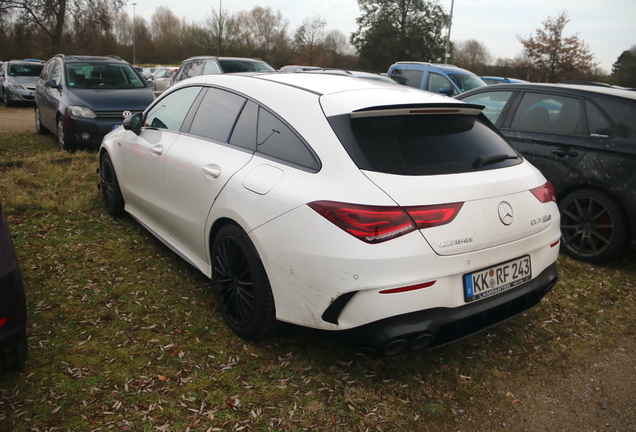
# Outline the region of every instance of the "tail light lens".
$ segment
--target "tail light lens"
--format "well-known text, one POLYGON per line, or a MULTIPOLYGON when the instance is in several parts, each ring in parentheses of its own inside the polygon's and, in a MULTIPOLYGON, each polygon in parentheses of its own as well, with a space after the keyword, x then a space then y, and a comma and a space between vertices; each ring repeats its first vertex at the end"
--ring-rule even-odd
POLYGON ((553 186, 551 182, 547 181, 544 185, 530 190, 537 199, 543 203, 546 203, 551 201, 556 202, 556 194, 553 186))
POLYGON ((357 238, 368 243, 378 243, 395 238, 415 230, 446 224, 453 220, 463 203, 456 203, 444 205, 409 207, 390 206, 386 207, 380 206, 368 206, 327 201, 316 201, 307 205, 320 214, 335 225, 357 238))

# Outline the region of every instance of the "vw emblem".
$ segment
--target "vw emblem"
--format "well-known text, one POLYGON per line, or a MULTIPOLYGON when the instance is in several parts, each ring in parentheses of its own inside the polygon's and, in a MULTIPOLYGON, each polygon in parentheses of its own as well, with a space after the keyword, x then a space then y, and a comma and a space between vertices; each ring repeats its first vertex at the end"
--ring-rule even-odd
POLYGON ((499 205, 498 210, 499 217, 502 223, 507 226, 513 222, 514 216, 513 210, 510 204, 506 201, 502 201, 499 205))
POLYGON ((124 110, 126 111, 123 111, 122 115, 124 119, 127 118, 132 115, 132 112, 128 110, 124 110))

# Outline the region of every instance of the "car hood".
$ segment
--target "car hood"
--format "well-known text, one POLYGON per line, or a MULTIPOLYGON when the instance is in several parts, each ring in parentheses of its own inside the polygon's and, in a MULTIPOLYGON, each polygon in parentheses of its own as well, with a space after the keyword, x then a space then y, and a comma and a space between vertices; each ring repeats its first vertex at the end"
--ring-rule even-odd
POLYGON ((33 86, 38 82, 39 76, 12 76, 14 77, 9 77, 9 81, 17 83, 21 85, 28 85, 33 86))
POLYGON ((88 107, 95 111, 121 111, 125 110, 136 111, 142 111, 146 109, 150 103, 154 100, 154 96, 150 88, 142 88, 140 89, 105 89, 101 90, 85 89, 74 89, 69 93, 69 97, 73 104, 88 107))

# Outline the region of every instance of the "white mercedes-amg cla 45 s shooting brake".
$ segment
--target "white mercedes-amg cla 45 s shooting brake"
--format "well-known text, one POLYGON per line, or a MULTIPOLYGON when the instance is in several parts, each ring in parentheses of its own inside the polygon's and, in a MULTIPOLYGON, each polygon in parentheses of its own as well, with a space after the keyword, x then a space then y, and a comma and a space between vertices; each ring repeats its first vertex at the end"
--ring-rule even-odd
POLYGON ((109 215, 129 214, 183 258, 210 278, 217 304, 228 326, 243 339, 261 339, 283 322, 334 332, 351 346, 371 350, 382 356, 392 356, 443 345, 497 324, 538 304, 556 283, 560 217, 551 184, 509 144, 480 111, 484 108, 412 88, 342 76, 302 74, 257 73, 201 76, 182 81, 161 96, 142 113, 133 114, 105 138, 99 152, 100 189, 109 215))

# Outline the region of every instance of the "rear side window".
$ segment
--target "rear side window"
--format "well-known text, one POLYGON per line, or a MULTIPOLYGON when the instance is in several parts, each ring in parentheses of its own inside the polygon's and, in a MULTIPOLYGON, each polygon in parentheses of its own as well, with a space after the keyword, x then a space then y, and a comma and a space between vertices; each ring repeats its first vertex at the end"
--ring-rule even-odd
POLYGON ((318 170, 320 165, 312 153, 300 138, 287 126, 279 119, 265 109, 261 108, 259 110, 257 134, 257 150, 258 152, 269 156, 295 165, 313 170, 318 170))
POLYGON ((614 132, 612 124, 606 116, 592 103, 586 100, 586 109, 590 136, 595 137, 600 137, 604 138, 613 135, 614 132))
POLYGON ((203 75, 220 74, 220 71, 216 63, 212 61, 207 61, 209 62, 205 62, 205 65, 203 71, 203 75))
POLYGON ((423 71, 418 70, 404 69, 394 69, 391 76, 397 83, 405 85, 419 89, 421 84, 423 75, 423 71))
POLYGON ((518 154, 493 128, 482 115, 478 116, 462 114, 427 115, 406 115, 354 118, 344 115, 329 118, 329 122, 351 157, 360 169, 399 175, 433 175, 461 173, 506 167, 520 163, 521 159, 518 154), (488 159, 488 163, 478 162, 488 159))

